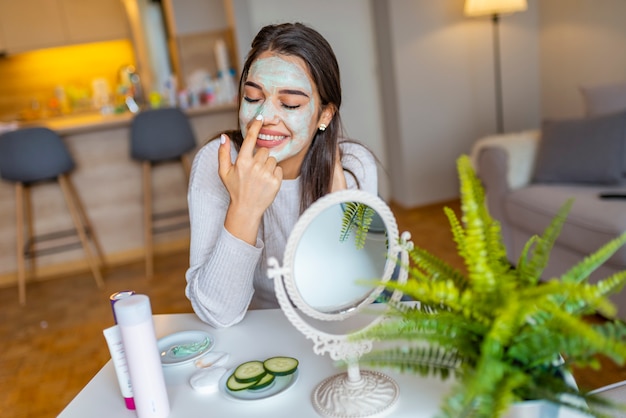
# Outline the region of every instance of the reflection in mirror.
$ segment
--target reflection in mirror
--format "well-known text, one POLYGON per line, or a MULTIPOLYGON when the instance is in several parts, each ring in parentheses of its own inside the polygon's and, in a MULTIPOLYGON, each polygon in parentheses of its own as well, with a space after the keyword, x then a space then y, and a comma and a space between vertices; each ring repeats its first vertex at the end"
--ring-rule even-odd
POLYGON ((311 307, 323 313, 338 313, 348 311, 362 303, 376 297, 374 286, 361 283, 365 281, 379 280, 383 275, 388 252, 387 235, 378 215, 376 224, 372 227, 372 221, 376 212, 367 206, 351 204, 336 204, 322 211, 305 230, 297 248, 294 261, 294 278, 297 289, 303 301, 311 307), (358 208, 367 208, 363 216, 354 216, 358 208))

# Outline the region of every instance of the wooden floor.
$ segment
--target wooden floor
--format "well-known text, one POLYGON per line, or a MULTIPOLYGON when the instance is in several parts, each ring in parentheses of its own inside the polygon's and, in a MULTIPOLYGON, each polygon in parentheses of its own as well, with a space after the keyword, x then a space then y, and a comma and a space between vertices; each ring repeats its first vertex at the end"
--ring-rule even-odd
MULTIPOLYGON (((105 273, 105 289, 99 290, 89 274, 31 283, 27 287, 27 307, 20 307, 17 301, 17 288, 0 288, 0 339, 2 346, 0 357, 0 417, 55 417, 110 358, 101 330, 114 324, 108 296, 118 290, 130 289, 149 295, 154 314, 192 312, 190 305, 184 294, 185 281, 184 274, 188 264, 188 254, 181 253, 160 257, 156 260, 154 277, 150 282, 144 278, 143 262, 115 268, 105 273)), ((411 232, 413 242, 461 269, 463 265, 456 253, 441 204, 410 210, 391 204, 400 230, 411 232)), ((607 362, 602 372, 578 372, 576 376, 581 386, 591 388, 626 379, 626 368, 619 368, 607 362)), ((446 204, 458 213, 458 202, 454 201, 446 204)))

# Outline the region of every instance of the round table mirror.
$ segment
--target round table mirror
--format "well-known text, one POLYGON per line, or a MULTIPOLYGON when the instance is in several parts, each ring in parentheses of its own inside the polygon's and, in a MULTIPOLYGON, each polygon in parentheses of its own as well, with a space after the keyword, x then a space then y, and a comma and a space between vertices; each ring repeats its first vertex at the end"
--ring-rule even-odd
MULTIPOLYGON (((283 311, 292 324, 308 338, 313 340, 313 351, 321 356, 328 353, 333 360, 341 360, 347 364, 347 371, 327 378, 316 387, 312 399, 316 412, 329 417, 371 417, 385 412, 395 404, 399 395, 399 389, 394 380, 381 372, 360 370, 358 361, 361 356, 372 349, 372 341, 354 341, 348 338, 351 333, 369 328, 384 318, 385 304, 375 303, 384 290, 384 283, 391 279, 394 271, 398 272, 396 280, 404 282, 407 276, 406 271, 395 266, 407 265, 406 237, 404 243, 400 242, 396 221, 389 207, 377 196, 359 190, 345 190, 327 195, 317 201, 302 214, 288 239, 282 266, 273 258, 269 260, 269 277, 274 279, 277 298, 283 311), (342 327, 331 326, 341 320, 342 327), (354 315, 366 311, 370 315, 354 315)), ((393 293, 390 299, 399 300, 401 294, 393 293)))

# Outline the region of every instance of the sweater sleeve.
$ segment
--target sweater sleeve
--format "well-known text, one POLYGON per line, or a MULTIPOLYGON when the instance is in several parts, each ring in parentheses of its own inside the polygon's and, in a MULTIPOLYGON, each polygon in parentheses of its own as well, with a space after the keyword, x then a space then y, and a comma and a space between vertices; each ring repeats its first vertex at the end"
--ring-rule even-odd
POLYGON ((204 322, 216 327, 227 327, 242 320, 253 296, 253 275, 263 249, 263 243, 258 240, 256 246, 252 246, 233 236, 224 228, 224 221, 229 202, 229 195, 219 177, 217 152, 219 147, 219 141, 211 141, 200 150, 194 160, 191 173, 188 194, 188 201, 191 231, 190 254, 190 266, 186 273, 186 295, 190 301, 195 312, 204 322))

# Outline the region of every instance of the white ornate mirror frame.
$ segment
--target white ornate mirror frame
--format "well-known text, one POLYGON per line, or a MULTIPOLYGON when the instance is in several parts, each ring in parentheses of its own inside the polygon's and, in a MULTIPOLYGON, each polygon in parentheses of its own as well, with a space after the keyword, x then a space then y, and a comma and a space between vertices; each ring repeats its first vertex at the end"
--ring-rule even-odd
MULTIPOLYGON (((394 380, 381 372, 360 370, 358 363, 359 357, 372 350, 372 341, 350 341, 348 333, 334 334, 321 330, 305 320, 304 316, 324 321, 343 321, 372 304, 384 289, 384 285, 369 289, 361 287, 350 300, 351 306, 340 305, 335 309, 322 309, 307 302, 314 299, 300 293, 303 288, 307 292, 314 287, 299 286, 294 273, 298 261, 295 257, 314 257, 318 265, 325 263, 333 266, 337 260, 318 260, 319 254, 302 254, 302 248, 312 248, 301 245, 303 238, 309 239, 307 232, 314 226, 316 233, 324 228, 315 220, 322 219, 331 210, 348 202, 356 202, 369 206, 378 214, 384 225, 386 233, 385 248, 384 272, 371 272, 371 276, 350 278, 345 280, 375 279, 387 282, 391 278, 399 258, 401 267, 408 264, 409 234, 404 233, 400 242, 396 221, 389 207, 377 196, 359 190, 347 190, 329 194, 318 200, 301 215, 288 240, 282 268, 274 257, 269 259, 268 276, 274 280, 277 299, 287 318, 297 329, 314 342, 313 351, 320 356, 328 353, 333 360, 346 361, 348 371, 327 378, 316 387, 312 399, 315 409, 322 415, 330 417, 372 417, 388 411, 398 400, 399 388, 394 380)), ((340 229, 334 222, 328 228, 328 240, 339 241, 340 229)), ((384 311, 379 311, 372 321, 360 329, 365 330, 384 320, 384 311)), ((333 293, 334 279, 323 281, 322 291, 329 295, 333 293)), ((397 281, 406 282, 407 271, 400 267, 397 281)), ((394 292, 390 299, 398 301, 401 294, 394 292)), ((359 251, 353 243, 344 243, 359 251)), ((345 257, 339 261, 350 263, 345 257)))

